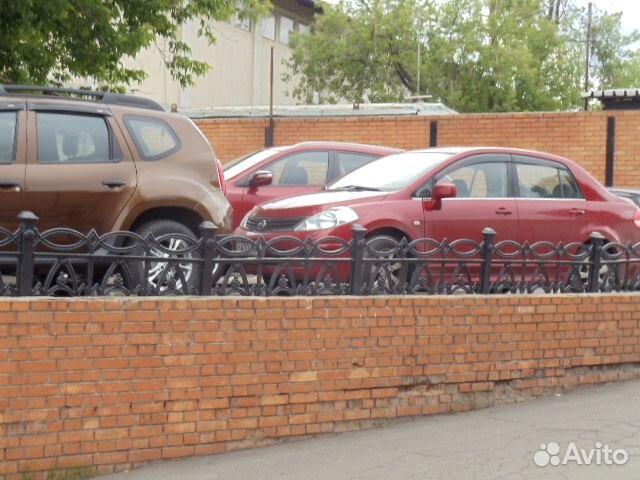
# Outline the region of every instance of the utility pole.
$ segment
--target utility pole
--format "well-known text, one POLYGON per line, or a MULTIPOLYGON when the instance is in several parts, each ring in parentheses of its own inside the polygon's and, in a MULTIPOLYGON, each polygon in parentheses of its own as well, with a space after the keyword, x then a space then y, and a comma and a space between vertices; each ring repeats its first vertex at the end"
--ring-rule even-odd
POLYGON ((274 100, 274 48, 275 47, 271 46, 270 51, 270 65, 269 88, 269 121, 268 126, 265 131, 265 147, 272 147, 274 144, 274 120, 273 116, 274 100))
MULTIPOLYGON (((585 94, 589 88, 589 79, 590 61, 591 39, 592 10, 592 3, 589 1, 588 8, 587 28, 586 47, 585 77, 584 88, 585 94)), ((585 97, 584 102, 584 110, 587 111, 588 109, 588 103, 589 99, 585 97)))
POLYGON ((423 20, 421 11, 416 10, 415 14, 417 18, 417 43, 418 41, 417 50, 417 66, 416 83, 416 87, 415 96, 420 96, 421 72, 421 49, 423 26, 423 20))
POLYGON ((420 83, 421 77, 420 79, 421 71, 421 42, 420 33, 418 36, 417 63, 417 86, 415 94, 417 96, 421 95, 420 94, 420 83))

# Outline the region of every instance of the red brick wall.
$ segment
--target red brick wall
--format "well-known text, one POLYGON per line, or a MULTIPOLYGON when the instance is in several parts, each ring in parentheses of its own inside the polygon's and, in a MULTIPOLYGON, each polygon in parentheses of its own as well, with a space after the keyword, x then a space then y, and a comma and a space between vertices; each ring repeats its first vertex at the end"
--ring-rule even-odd
POLYGON ((640 187, 640 112, 632 111, 626 111, 624 112, 616 113, 616 159, 615 184, 640 187))
POLYGON ((444 117, 439 120, 438 144, 444 146, 458 145, 507 146, 545 151, 573 159, 582 165, 601 181, 604 181, 606 143, 606 116, 602 113, 528 113, 504 115, 472 115, 450 118, 444 117))
POLYGON ((204 119, 195 122, 212 144, 219 158, 224 162, 265 147, 265 129, 268 124, 266 120, 242 119, 232 119, 216 120, 204 119))
POLYGON ((375 425, 387 418, 459 411, 539 395, 560 388, 640 376, 640 314, 637 294, 608 295, 429 297, 348 297, 269 299, 139 299, 3 300, 0 304, 0 479, 46 478, 47 472, 102 473, 124 470, 149 461, 214 453, 264 444, 283 437, 350 430, 375 425))
MULTIPOLYGON (((407 148, 423 148, 429 145, 430 121, 438 120, 438 144, 443 146, 460 145, 480 145, 511 146, 546 151, 574 159, 583 165, 600 180, 604 181, 607 116, 616 116, 616 160, 615 185, 640 186, 640 110, 612 112, 524 113, 508 114, 478 114, 432 117, 354 117, 296 118, 276 119, 275 140, 276 145, 284 145, 306 140, 336 140, 369 143, 407 148)), ((266 120, 244 119, 217 119, 213 120, 200 120, 196 122, 212 142, 222 160, 226 161, 264 147, 264 129, 267 124, 266 120)))

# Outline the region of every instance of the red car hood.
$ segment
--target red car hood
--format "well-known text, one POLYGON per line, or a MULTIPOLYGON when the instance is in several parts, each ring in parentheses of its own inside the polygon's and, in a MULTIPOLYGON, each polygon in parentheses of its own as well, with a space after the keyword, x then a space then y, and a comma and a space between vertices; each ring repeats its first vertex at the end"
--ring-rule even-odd
POLYGON ((321 192, 288 197, 265 203, 259 206, 254 210, 253 214, 262 217, 281 217, 308 216, 334 206, 354 206, 361 203, 368 203, 380 201, 389 195, 389 192, 369 191, 324 191, 321 192))

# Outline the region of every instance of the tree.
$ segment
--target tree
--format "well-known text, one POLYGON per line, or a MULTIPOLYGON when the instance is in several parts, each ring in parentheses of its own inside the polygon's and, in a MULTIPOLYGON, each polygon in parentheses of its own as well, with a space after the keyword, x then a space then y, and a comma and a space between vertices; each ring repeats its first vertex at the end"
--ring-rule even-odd
MULTIPOLYGON (((73 77, 94 77, 98 82, 111 86, 126 84, 146 77, 144 70, 124 67, 123 60, 127 57, 132 57, 158 40, 167 40, 170 53, 165 62, 175 79, 183 86, 192 84, 194 77, 204 74, 210 67, 204 62, 190 58, 191 49, 181 38, 180 29, 186 22, 197 22, 199 36, 204 36, 211 42, 215 41, 211 20, 227 20, 238 11, 234 0, 23 0, 3 2, 0 11, 0 83, 62 83, 73 77)), ((265 5, 259 0, 241 0, 239 15, 254 16, 264 11, 265 5)))
MULTIPOLYGON (((324 101, 348 100, 353 102, 401 100, 410 94, 429 95, 460 111, 473 112, 571 109, 580 107, 583 86, 586 39, 586 12, 566 0, 344 0, 335 7, 325 6, 325 15, 318 18, 310 33, 293 36, 288 78, 300 81, 293 95, 304 101, 310 101, 319 93, 324 101)), ((633 67, 634 55, 624 53, 624 47, 637 37, 619 35, 619 17, 604 15, 594 21, 594 51, 599 59, 596 78, 606 82, 632 77, 640 68, 633 67)))
POLYGON ((592 24, 591 75, 593 79, 594 86, 605 88, 635 87, 640 84, 640 56, 637 49, 633 49, 632 45, 640 40, 640 33, 636 31, 623 35, 621 23, 622 16, 620 12, 610 14, 606 12, 595 11, 592 24))
POLYGON ((387 101, 401 97, 404 89, 410 89, 414 81, 412 74, 407 65, 407 53, 416 46, 414 12, 421 7, 416 0, 359 0, 357 4, 344 2, 336 6, 323 4, 324 15, 316 18, 310 34, 293 34, 291 38, 292 56, 288 62, 289 72, 284 75, 285 80, 299 80, 293 95, 310 103, 317 94, 324 101, 334 102, 343 97, 357 103, 368 101, 387 101))
POLYGON ((541 3, 535 0, 509 2, 504 0, 450 0, 439 10, 429 34, 427 45, 429 52, 425 66, 425 80, 430 92, 454 108, 470 112, 495 111, 540 110, 558 108, 563 101, 564 96, 557 93, 566 89, 565 76, 556 77, 550 76, 549 72, 558 66, 559 59, 566 59, 567 55, 562 49, 563 45, 559 38, 557 25, 542 14, 541 3))

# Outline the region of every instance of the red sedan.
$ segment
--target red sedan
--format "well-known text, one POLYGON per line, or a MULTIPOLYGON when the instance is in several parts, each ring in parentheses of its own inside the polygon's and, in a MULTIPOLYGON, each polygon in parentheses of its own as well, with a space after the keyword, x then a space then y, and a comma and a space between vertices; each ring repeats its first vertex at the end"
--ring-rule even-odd
POLYGON ((481 241, 483 228, 492 226, 497 232, 497 240, 538 241, 587 243, 592 232, 598 231, 609 241, 623 242, 640 240, 640 210, 630 202, 610 193, 584 169, 573 161, 549 154, 509 148, 435 148, 394 154, 372 162, 335 182, 322 192, 291 197, 259 205, 246 215, 235 233, 254 239, 262 235, 267 239, 283 235, 314 239, 335 236, 347 241, 351 239, 353 225, 357 223, 367 228, 367 238, 417 239, 423 237, 452 240, 466 238, 481 241))
POLYGON ((226 184, 226 195, 233 207, 233 225, 238 226, 244 215, 256 205, 260 203, 282 197, 318 191, 334 180, 382 156, 400 152, 400 149, 370 145, 335 142, 305 142, 293 145, 269 148, 255 152, 224 165, 224 173, 226 184))

